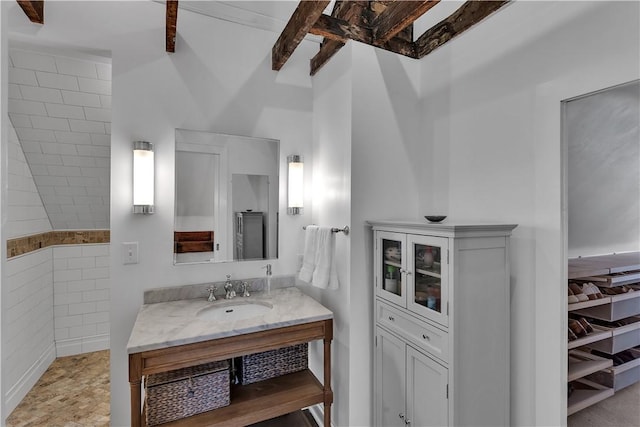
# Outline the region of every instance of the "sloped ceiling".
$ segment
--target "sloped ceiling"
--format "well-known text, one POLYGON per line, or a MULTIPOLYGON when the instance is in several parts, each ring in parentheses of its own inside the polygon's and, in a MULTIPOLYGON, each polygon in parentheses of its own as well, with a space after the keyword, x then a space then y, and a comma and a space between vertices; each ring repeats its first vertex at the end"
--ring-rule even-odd
POLYGON ((110 60, 99 62, 23 49, 10 49, 8 111, 51 224, 54 229, 109 229, 110 175, 111 68, 110 60))

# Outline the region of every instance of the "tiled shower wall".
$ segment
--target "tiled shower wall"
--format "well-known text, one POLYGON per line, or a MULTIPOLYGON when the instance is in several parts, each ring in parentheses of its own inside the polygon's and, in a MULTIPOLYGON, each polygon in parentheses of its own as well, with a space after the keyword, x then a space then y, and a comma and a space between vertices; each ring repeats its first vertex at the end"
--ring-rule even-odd
MULTIPOLYGON (((53 305, 53 268, 52 249, 48 248, 8 259, 6 265, 6 287, 3 294, 3 312, 7 313, 3 339, 2 367, 6 390, 5 400, 7 412, 11 411, 36 382, 55 357, 53 305)), ((8 144, 8 165, 7 222, 5 228, 7 236, 11 238, 50 231, 51 227, 20 145, 14 130, 10 126, 8 144)))
POLYGON ((56 352, 58 357, 107 349, 109 348, 109 306, 110 302, 109 259, 109 244, 97 245, 64 245, 53 247, 54 315, 56 352))
POLYGON ((9 126, 8 151, 8 194, 7 198, 8 206, 6 232, 7 238, 11 238, 44 232, 52 230, 51 225, 32 176, 24 154, 13 126, 9 126))
POLYGON ((53 306, 53 272, 52 249, 48 248, 10 259, 6 264, 8 289, 6 289, 3 301, 7 325, 3 339, 3 380, 6 385, 5 401, 7 412, 10 413, 35 383, 55 358, 53 306))
MULTIPOLYGON (((3 319, 2 374, 6 385, 4 399, 7 413, 11 412, 56 357, 109 348, 109 244, 71 244, 53 231, 109 228, 110 86, 110 65, 13 50, 11 55, 9 95, 10 126, 8 144, 8 168, 7 215, 4 232, 7 237, 23 246, 22 241, 43 234, 49 238, 53 247, 35 246, 14 256, 8 255, 2 302, 7 318, 3 319), (74 80, 77 86, 57 87, 74 80)), ((96 230, 97 240, 76 240, 80 242, 93 241, 108 242, 108 230, 96 230)))

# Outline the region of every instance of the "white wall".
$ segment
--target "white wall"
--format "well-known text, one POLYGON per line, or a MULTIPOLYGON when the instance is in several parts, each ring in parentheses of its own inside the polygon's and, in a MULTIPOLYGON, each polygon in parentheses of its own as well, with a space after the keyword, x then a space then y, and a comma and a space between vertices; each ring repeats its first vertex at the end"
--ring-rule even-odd
MULTIPOLYGON (((8 184, 7 158, 8 152, 8 145, 2 142, 8 140, 7 101, 8 99, 8 41, 6 29, 7 27, 7 7, 6 3, 0 2, 0 188, 5 189, 8 184)), ((4 423, 6 416, 5 401, 4 397, 5 389, 5 381, 3 373, 4 367, 3 357, 4 353, 4 345, 3 343, 6 332, 6 311, 4 308, 4 298, 2 290, 6 285, 6 241, 5 230, 6 204, 7 191, 0 191, 0 397, 0 424, 4 423)))
POLYGON ((564 125, 567 147, 567 204, 568 226, 568 258, 640 250, 640 80, 633 83, 612 88, 567 102, 565 108, 564 125))
POLYGON ((516 2, 422 60, 422 74, 424 138, 428 145, 433 192, 420 191, 420 211, 441 210, 453 220, 510 222, 519 224, 513 234, 511 255, 512 347, 512 425, 562 425, 566 416, 566 291, 566 232, 562 208, 561 100, 639 78, 639 4, 634 2, 516 2))
POLYGON ((371 426, 373 421, 372 402, 373 370, 372 360, 373 354, 373 273, 372 232, 364 221, 379 219, 418 219, 418 195, 424 189, 416 178, 428 162, 423 153, 424 142, 419 133, 420 105, 419 79, 420 63, 391 53, 353 43, 353 85, 351 175, 351 195, 349 203, 351 212, 350 256, 351 260, 350 283, 350 309, 351 316, 350 365, 350 426, 371 426))
MULTIPOLYGON (((346 45, 333 58, 313 79, 313 158, 312 171, 313 181, 309 193, 313 193, 313 212, 306 209, 303 217, 307 223, 333 227, 343 227, 349 224, 350 217, 351 119, 352 87, 351 46, 346 45)), ((335 426, 350 426, 350 390, 353 385, 349 372, 352 367, 350 363, 350 352, 354 349, 350 345, 351 304, 350 299, 351 288, 349 259, 351 237, 340 233, 335 233, 336 244, 335 259, 339 283, 339 290, 321 290, 299 283, 303 290, 317 299, 334 313, 334 339, 332 343, 332 388, 334 392, 334 402, 332 412, 332 421, 335 426)), ((321 374, 322 347, 318 345, 310 349, 312 362, 316 362, 316 375, 321 374)), ((298 243, 300 254, 304 247, 298 243)), ((309 174, 305 163, 305 175, 309 174)))

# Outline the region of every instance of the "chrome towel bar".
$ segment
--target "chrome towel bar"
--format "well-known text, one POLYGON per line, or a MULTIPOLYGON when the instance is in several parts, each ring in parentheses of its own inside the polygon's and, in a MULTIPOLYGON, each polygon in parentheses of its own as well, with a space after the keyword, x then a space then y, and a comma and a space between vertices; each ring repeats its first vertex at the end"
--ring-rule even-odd
MULTIPOLYGON (((342 228, 332 227, 331 230, 334 233, 342 232, 346 235, 349 235, 350 230, 349 226, 346 226, 342 228)), ((303 229, 306 230, 306 226, 303 226, 303 229)))

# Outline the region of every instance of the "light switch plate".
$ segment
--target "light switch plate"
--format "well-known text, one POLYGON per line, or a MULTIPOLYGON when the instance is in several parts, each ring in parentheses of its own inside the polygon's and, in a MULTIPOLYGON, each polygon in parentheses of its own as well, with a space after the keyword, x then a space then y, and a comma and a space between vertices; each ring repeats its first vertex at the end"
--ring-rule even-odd
POLYGON ((123 264, 138 264, 138 242, 123 242, 123 264))

